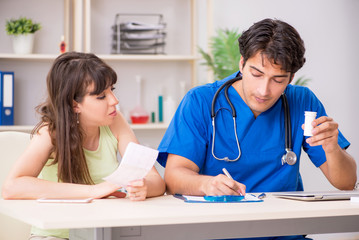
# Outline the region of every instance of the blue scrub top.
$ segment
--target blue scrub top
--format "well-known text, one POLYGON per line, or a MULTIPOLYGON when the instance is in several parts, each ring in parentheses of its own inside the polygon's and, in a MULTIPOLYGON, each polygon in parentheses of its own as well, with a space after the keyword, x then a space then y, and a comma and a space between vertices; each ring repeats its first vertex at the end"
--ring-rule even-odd
MULTIPOLYGON (((304 122, 304 111, 316 111, 318 117, 327 115, 322 104, 314 94, 307 87, 288 85, 285 91, 288 100, 291 119, 292 139, 292 150, 296 153, 298 161, 293 165, 282 164, 281 159, 285 151, 285 138, 284 111, 281 98, 269 109, 255 118, 252 112, 234 88, 230 87, 228 93, 237 113, 236 121, 238 138, 241 150, 241 157, 236 162, 217 161, 212 155, 212 142, 213 130, 211 120, 211 105, 213 97, 218 88, 227 81, 237 76, 238 72, 222 80, 197 87, 190 90, 183 99, 178 108, 158 148, 160 152, 158 160, 165 167, 168 153, 182 156, 194 162, 199 168, 201 174, 215 176, 222 173, 222 168, 226 168, 235 180, 246 185, 246 192, 261 192, 300 191, 304 189, 299 171, 300 157, 302 147, 316 167, 321 166, 326 160, 325 153, 321 146, 311 147, 306 143, 301 126, 304 122)), ((235 159, 238 155, 236 140, 234 133, 231 109, 224 96, 224 91, 220 92, 215 104, 216 115, 215 155, 220 158, 227 156, 231 159, 235 159)), ((339 131, 338 142, 342 148, 347 148, 350 144, 339 131)))

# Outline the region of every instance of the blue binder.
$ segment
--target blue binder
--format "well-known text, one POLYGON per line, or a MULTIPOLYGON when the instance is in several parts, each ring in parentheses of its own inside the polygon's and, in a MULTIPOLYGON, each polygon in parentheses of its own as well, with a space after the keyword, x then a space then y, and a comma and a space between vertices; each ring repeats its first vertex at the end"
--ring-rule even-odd
POLYGON ((0 71, 0 112, 1 110, 0 117, 0 125, 14 125, 14 72, 4 72, 0 71))

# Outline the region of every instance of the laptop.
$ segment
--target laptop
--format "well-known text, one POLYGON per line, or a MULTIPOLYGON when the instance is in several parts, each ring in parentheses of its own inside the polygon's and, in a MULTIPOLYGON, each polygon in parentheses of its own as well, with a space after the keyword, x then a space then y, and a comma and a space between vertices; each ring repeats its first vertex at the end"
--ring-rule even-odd
POLYGON ((339 190, 337 191, 310 192, 304 191, 282 192, 273 193, 272 195, 278 197, 282 198, 298 200, 307 201, 315 201, 336 200, 350 200, 351 197, 359 197, 359 191, 354 190, 352 191, 341 191, 339 190))

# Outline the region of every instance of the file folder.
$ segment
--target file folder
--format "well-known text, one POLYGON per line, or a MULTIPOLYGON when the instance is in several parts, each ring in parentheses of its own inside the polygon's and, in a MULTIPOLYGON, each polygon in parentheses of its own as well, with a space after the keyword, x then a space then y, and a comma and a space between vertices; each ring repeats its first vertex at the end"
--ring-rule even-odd
POLYGON ((14 125, 14 72, 6 72, 0 71, 0 112, 1 110, 0 117, 0 125, 14 125))

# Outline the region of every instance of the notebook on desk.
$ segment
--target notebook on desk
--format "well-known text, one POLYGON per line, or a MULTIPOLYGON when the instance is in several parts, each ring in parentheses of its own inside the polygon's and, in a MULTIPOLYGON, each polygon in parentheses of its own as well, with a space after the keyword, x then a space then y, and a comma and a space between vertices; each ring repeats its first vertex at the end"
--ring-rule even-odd
POLYGON ((287 192, 273 193, 273 196, 290 199, 306 201, 316 201, 335 200, 350 200, 351 197, 359 197, 359 191, 330 191, 316 192, 298 191, 294 191, 292 192, 287 192))

